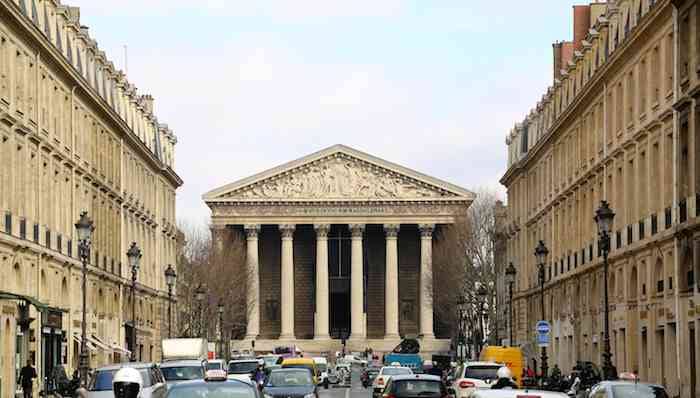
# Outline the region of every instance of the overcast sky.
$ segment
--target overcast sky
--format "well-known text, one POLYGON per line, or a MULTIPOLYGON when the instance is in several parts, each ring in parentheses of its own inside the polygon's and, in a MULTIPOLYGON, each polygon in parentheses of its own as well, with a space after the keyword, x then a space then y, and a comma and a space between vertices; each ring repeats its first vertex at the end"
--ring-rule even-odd
POLYGON ((550 0, 413 0, 63 0, 66 4, 81 6, 81 20, 117 68, 124 68, 124 45, 128 46, 128 76, 142 94, 153 94, 158 121, 169 124, 178 137, 175 169, 186 183, 178 190, 178 219, 197 224, 207 222, 210 212, 200 199, 204 192, 332 145, 341 143, 472 190, 487 187, 502 189, 498 182, 506 168, 505 136, 515 122, 523 119, 551 82, 551 42, 571 38, 572 1, 550 0))

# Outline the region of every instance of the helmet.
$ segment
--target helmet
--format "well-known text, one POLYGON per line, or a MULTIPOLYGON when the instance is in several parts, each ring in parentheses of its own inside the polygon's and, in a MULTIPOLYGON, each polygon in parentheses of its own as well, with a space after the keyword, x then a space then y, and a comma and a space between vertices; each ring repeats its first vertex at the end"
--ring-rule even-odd
POLYGON ((257 362, 258 366, 264 366, 265 362, 264 363, 264 359, 260 358, 257 362))
POLYGON ((133 368, 127 367, 121 369, 116 372, 113 378, 113 389, 115 398, 134 398, 138 397, 143 384, 143 380, 139 371, 133 368))
POLYGON ((512 373, 508 367, 502 366, 504 367, 500 367, 497 372, 497 377, 500 379, 504 378, 508 379, 512 379, 512 373))

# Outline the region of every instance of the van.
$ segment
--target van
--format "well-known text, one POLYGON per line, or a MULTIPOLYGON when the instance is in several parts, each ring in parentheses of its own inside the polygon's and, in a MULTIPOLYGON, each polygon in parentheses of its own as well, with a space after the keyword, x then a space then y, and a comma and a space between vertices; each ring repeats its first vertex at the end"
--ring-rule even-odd
POLYGON ((314 384, 318 385, 319 381, 319 373, 314 361, 312 358, 302 358, 285 358, 282 363, 282 368, 301 368, 310 370, 312 374, 313 378, 314 384))
POLYGON ((521 380, 524 363, 522 351, 519 347, 487 346, 482 351, 480 357, 480 361, 494 362, 503 364, 510 369, 517 384, 521 386, 521 380))

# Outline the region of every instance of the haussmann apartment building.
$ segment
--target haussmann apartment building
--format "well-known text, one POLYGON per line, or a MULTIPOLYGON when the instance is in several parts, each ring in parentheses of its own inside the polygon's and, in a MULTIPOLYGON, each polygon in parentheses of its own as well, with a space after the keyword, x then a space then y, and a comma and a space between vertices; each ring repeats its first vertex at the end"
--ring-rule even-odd
POLYGON ((665 384, 671 396, 700 397, 700 292, 698 288, 700 261, 700 46, 700 2, 696 0, 621 0, 573 7, 574 40, 554 43, 554 82, 532 110, 507 136, 508 168, 501 181, 508 191, 507 260, 516 265, 515 320, 516 341, 530 357, 539 360, 539 350, 535 345, 535 322, 542 318, 537 263, 533 252, 540 239, 550 249, 545 274, 545 318, 552 323, 552 337, 548 350, 550 370, 555 363, 567 374, 578 359, 600 363, 603 346, 603 265, 597 242, 597 228, 593 218, 601 200, 607 200, 615 213, 607 286, 610 297, 610 328, 613 362, 619 372, 635 371, 646 381, 665 384))
POLYGON ((18 369, 29 359, 33 359, 40 377, 35 392, 42 388, 42 379, 58 364, 64 364, 69 375, 78 365, 82 317, 82 266, 78 256, 75 223, 84 209, 95 222, 87 283, 87 341, 91 367, 128 359, 129 351, 134 351, 138 360, 158 360, 167 306, 164 269, 175 262, 175 190, 183 183, 173 170, 175 135, 153 115, 153 97, 141 94, 107 58, 80 22, 79 9, 61 4, 60 0, 0 0, 0 397, 7 398, 15 395, 18 369), (137 277, 136 302, 136 346, 129 345, 126 336, 131 320, 131 271, 125 254, 131 242, 137 242, 143 254, 137 277))

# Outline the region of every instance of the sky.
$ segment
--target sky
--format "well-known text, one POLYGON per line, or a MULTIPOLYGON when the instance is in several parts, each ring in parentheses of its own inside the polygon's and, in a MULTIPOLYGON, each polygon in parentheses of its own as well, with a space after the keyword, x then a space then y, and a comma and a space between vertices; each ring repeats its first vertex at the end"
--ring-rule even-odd
POLYGON ((155 96, 155 115, 178 135, 174 167, 185 183, 177 192, 177 220, 200 225, 207 223, 210 213, 200 197, 207 191, 336 144, 343 144, 472 190, 493 189, 506 196, 498 181, 507 168, 505 137, 514 124, 524 118, 552 82, 552 42, 572 38, 572 1, 550 0, 342 0, 62 0, 81 9, 81 21, 118 69, 128 69, 128 78, 142 93, 155 96))

